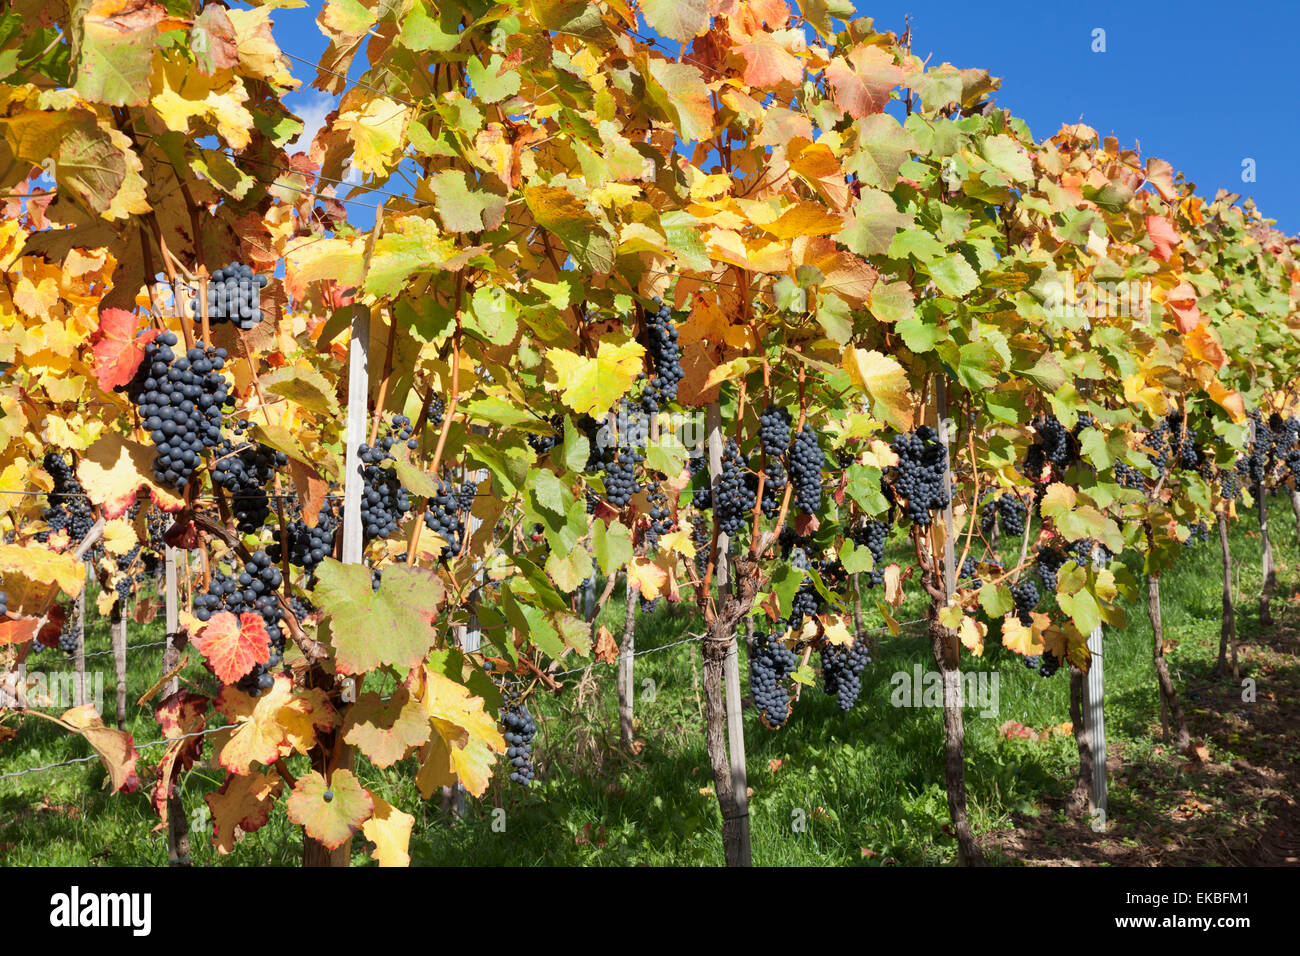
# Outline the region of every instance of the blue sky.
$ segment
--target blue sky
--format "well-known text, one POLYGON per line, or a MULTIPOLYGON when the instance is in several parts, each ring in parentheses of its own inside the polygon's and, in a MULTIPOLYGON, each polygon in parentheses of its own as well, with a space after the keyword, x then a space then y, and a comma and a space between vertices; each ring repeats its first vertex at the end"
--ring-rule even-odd
MULTIPOLYGON (((905 13, 912 13, 914 52, 937 63, 987 69, 1003 81, 996 100, 1026 121, 1039 140, 1051 135, 1064 123, 1083 122, 1129 146, 1140 145, 1143 154, 1167 159, 1211 199, 1219 187, 1254 197, 1263 213, 1289 234, 1300 233, 1300 199, 1288 176, 1294 176, 1300 151, 1300 109, 1296 79, 1300 45, 1300 0, 1239 0, 1230 4, 1188 0, 1163 7, 1111 0, 1059 5, 1055 0, 995 0, 979 3, 950 0, 906 0, 902 3, 858 6, 860 16, 875 16, 877 29, 903 31, 905 13), (1242 182, 1244 160, 1254 160, 1255 182, 1242 182), (1105 52, 1093 52, 1094 30, 1104 30, 1105 52)), ((326 45, 314 21, 321 2, 311 0, 306 8, 273 11, 276 39, 285 51, 315 62, 326 45)), ((335 100, 306 86, 315 71, 296 61, 292 72, 304 82, 304 91, 290 96, 289 105, 310 122, 319 123, 335 100)), ((371 220, 371 209, 356 207, 350 218, 364 228, 371 220)))

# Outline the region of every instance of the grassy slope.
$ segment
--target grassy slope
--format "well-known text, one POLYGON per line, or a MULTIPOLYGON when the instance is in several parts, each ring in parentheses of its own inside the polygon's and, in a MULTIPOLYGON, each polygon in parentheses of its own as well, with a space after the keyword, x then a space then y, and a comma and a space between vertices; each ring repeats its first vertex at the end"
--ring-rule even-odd
MULTIPOLYGON (((1056 732, 1040 740, 1007 739, 998 729, 1009 719, 1040 730, 1069 720, 1067 673, 1045 681, 1000 647, 963 667, 998 673, 1000 698, 996 717, 966 709, 966 762, 973 822, 995 861, 1233 862, 1237 857, 1210 852, 1215 840, 1240 851, 1263 825, 1270 787, 1251 784, 1229 766, 1234 759, 1283 790, 1300 768, 1293 720, 1278 720, 1276 692, 1295 700, 1295 643, 1244 657, 1244 674, 1260 680, 1260 704, 1236 704, 1237 689, 1211 680, 1218 642, 1220 575, 1217 540, 1192 550, 1164 583, 1164 616, 1175 682, 1212 754, 1211 768, 1189 768, 1161 747, 1149 628, 1143 604, 1129 608, 1128 627, 1106 632, 1107 721, 1112 754, 1111 831, 1102 838, 1066 821, 1058 807, 1078 763, 1073 737, 1056 732), (1266 713, 1273 722, 1250 726, 1250 717, 1266 713)), ((701 865, 721 862, 717 812, 703 742, 699 650, 688 645, 637 658, 636 682, 654 681, 655 700, 638 700, 638 753, 619 751, 613 667, 572 675, 562 696, 535 704, 540 730, 536 744, 541 779, 530 793, 499 780, 456 826, 447 826, 437 803, 418 800, 409 763, 381 772, 362 762, 362 778, 418 817, 411 850, 415 864, 701 865)), ((932 665, 926 640, 915 626, 897 637, 881 636, 857 707, 845 715, 817 688, 806 688, 785 729, 771 733, 746 711, 754 858, 759 865, 940 864, 954 859, 943 787, 941 713, 935 709, 891 707, 891 675, 932 665)), ((111 798, 102 791, 104 771, 92 762, 0 782, 0 864, 164 865, 165 840, 143 794, 111 798)), ((301 833, 287 822, 281 801, 268 824, 221 858, 204 838, 193 841, 198 865, 297 864, 301 833)), ((86 754, 86 746, 44 721, 10 719, 18 735, 0 745, 0 771, 23 769, 86 754)), ((1289 640, 1287 599, 1300 576, 1291 511, 1280 497, 1273 505, 1282 625, 1268 634, 1273 645, 1289 640)), ((1232 543, 1239 566, 1240 630, 1248 640, 1258 631, 1253 599, 1260 586, 1258 539, 1239 521, 1232 543)), ((130 657, 128 725, 140 743, 159 737, 149 710, 134 708, 134 698, 158 677, 159 649, 151 647, 130 657)), ((637 650, 670 643, 698 627, 692 615, 661 603, 658 613, 638 619, 637 650)), ((193 814, 223 777, 217 770, 197 768, 185 778, 184 803, 193 814)), ((89 627, 88 650, 108 649, 107 625, 95 619, 89 627)), ((105 672, 106 720, 114 718, 111 657, 97 657, 105 672)), ((161 624, 131 625, 132 644, 159 640, 161 624)), ((624 619, 621 601, 613 600, 601 619, 618 636, 624 619)), ((185 674, 207 690, 215 681, 192 663, 185 674)), ((357 840, 354 861, 367 861, 368 847, 357 840)), ((914 604, 903 609, 902 621, 920 616, 914 604)), ((868 627, 881 619, 868 608, 868 627)), ((161 747, 143 755, 156 762, 161 747)))

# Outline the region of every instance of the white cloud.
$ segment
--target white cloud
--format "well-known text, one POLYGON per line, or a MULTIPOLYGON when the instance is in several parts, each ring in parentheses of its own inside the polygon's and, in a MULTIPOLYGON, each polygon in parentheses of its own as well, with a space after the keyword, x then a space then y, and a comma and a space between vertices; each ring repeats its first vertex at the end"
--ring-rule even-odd
POLYGON ((318 131, 324 126, 326 116, 337 106, 335 96, 322 92, 317 92, 300 105, 290 105, 290 107, 303 122, 304 126, 303 132, 286 147, 295 151, 306 152, 318 131))

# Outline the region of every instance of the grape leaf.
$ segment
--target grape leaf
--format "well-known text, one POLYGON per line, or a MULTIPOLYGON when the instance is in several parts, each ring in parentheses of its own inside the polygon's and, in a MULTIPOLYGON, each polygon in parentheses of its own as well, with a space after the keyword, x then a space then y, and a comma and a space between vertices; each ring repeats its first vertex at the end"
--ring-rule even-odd
POLYGON ((378 862, 380 867, 405 867, 410 865, 409 841, 415 820, 414 816, 393 807, 381 798, 372 793, 373 813, 362 827, 365 838, 377 846, 370 856, 378 862))
POLYGON ((199 653, 209 662, 218 678, 225 684, 233 684, 246 675, 257 665, 265 665, 269 659, 269 636, 262 615, 247 611, 238 616, 227 611, 220 611, 212 616, 200 633, 194 644, 199 653))
POLYGON ((642 371, 645 348, 634 340, 617 345, 607 341, 599 343, 596 358, 587 358, 563 349, 549 349, 545 354, 554 371, 557 387, 561 388, 561 398, 568 407, 577 413, 596 414, 603 413, 620 397, 625 394, 642 371))
POLYGON ((290 821, 304 827, 306 834, 333 851, 352 836, 373 813, 375 804, 368 791, 363 788, 351 772, 344 769, 335 769, 328 782, 320 773, 313 771, 298 778, 287 802, 287 814, 290 821))
POLYGON ((246 833, 255 832, 267 822, 275 802, 283 788, 283 781, 278 775, 254 773, 244 776, 231 774, 216 793, 206 794, 204 798, 212 815, 213 827, 213 842, 220 855, 230 854, 236 840, 236 828, 246 833))
POLYGON ((130 382, 144 357, 146 345, 159 334, 157 329, 149 329, 137 338, 138 316, 134 313, 119 309, 103 309, 98 328, 91 339, 96 379, 101 389, 107 392, 130 382))
POLYGON ((364 692, 348 710, 341 732, 346 743, 356 746, 376 767, 385 768, 406 757, 412 749, 426 743, 432 730, 427 714, 418 702, 412 700, 406 688, 401 687, 386 702, 376 693, 364 692))
POLYGON ((107 727, 93 705, 88 703, 68 710, 55 721, 83 736, 97 753, 109 775, 111 793, 131 793, 138 789, 140 782, 136 772, 137 751, 131 733, 107 727))
POLYGON ((116 432, 106 432, 85 453, 78 463, 77 474, 91 502, 101 506, 105 518, 115 518, 124 514, 135 500, 140 487, 147 488, 153 501, 164 511, 177 512, 183 505, 183 499, 175 493, 157 483, 153 477, 153 461, 156 454, 144 445, 129 441, 116 432))
POLYGON ((362 673, 384 665, 413 667, 425 658, 436 636, 432 624, 445 595, 444 586, 433 571, 399 564, 386 568, 378 592, 372 592, 370 570, 362 565, 345 565, 328 557, 317 569, 319 582, 314 592, 318 602, 332 620, 330 639, 336 654, 336 666, 342 674, 362 673))

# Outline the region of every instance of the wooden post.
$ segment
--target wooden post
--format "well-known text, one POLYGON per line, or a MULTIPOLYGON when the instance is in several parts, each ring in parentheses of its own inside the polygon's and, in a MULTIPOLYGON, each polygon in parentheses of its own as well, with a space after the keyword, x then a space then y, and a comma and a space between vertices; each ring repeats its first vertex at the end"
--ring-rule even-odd
POLYGON ((1273 551, 1269 534, 1266 501, 1266 487, 1261 481, 1255 490, 1257 501, 1257 513, 1262 545, 1262 568, 1263 584, 1259 600, 1259 613, 1260 623, 1267 626, 1274 623, 1270 605, 1271 599, 1276 586, 1276 578, 1273 551))
MULTIPOLYGON (((704 651, 705 665, 706 738, 723 825, 724 852, 727 866, 750 866, 752 861, 743 733, 740 702, 736 636, 733 625, 723 648, 721 635, 706 634, 704 651)), ((706 421, 710 476, 715 502, 720 478, 723 447, 720 406, 714 401, 707 406, 706 421)), ((719 535, 717 562, 715 572, 721 603, 725 605, 729 587, 728 535, 719 535)))
POLYGON ((1219 653, 1216 668, 1216 676, 1222 677, 1226 671, 1227 653, 1230 645, 1232 654, 1232 672, 1235 681, 1239 679, 1234 601, 1232 586, 1232 561, 1230 549, 1227 516, 1221 510, 1216 517, 1221 549, 1223 580, 1221 628, 1219 653))
MULTIPOLYGON (((361 523, 360 506, 364 482, 358 448, 368 435, 369 348, 371 311, 368 307, 357 303, 352 308, 346 423, 343 520, 341 557, 344 564, 361 564, 363 555, 363 528, 361 523)), ((339 847, 332 851, 304 833, 303 866, 348 866, 351 858, 351 840, 344 841, 339 847)), ((353 750, 349 747, 342 747, 337 764, 330 765, 332 746, 320 745, 313 761, 314 769, 328 778, 335 769, 351 769, 353 750)), ((381 209, 377 214, 376 226, 382 214, 381 209)))
POLYGON ((78 707, 83 706, 86 702, 85 669, 85 604, 86 594, 91 576, 89 562, 83 562, 84 566, 86 582, 80 595, 76 598, 74 610, 76 615, 76 628, 77 638, 74 653, 74 674, 75 702, 78 707))
POLYGON ((74 559, 82 561, 85 572, 85 584, 75 603, 75 612, 77 616, 77 643, 74 655, 74 679, 75 697, 77 706, 83 706, 86 702, 85 671, 85 601, 87 589, 92 578, 90 563, 85 561, 85 556, 94 546, 103 535, 104 519, 100 517, 95 523, 74 552, 74 559))
MULTIPOLYGON (((165 550, 165 571, 164 586, 166 641, 162 661, 162 670, 165 675, 175 669, 180 659, 179 609, 177 563, 177 549, 167 546, 165 550)), ((189 832, 183 804, 178 788, 168 799, 168 865, 186 867, 191 866, 189 832)), ((179 677, 173 677, 165 683, 162 692, 163 701, 179 692, 179 677)))
POLYGON ((110 616, 111 638, 116 680, 116 722, 118 730, 125 730, 127 696, 126 691, 127 637, 126 618, 123 599, 114 603, 110 616))
POLYGON ((627 575, 625 588, 626 604, 624 626, 619 650, 617 682, 618 709, 620 742, 630 753, 634 742, 634 701, 635 695, 634 674, 635 628, 635 612, 639 593, 632 587, 631 575, 627 575))
MULTIPOLYGON (((964 765, 964 722, 960 665, 960 645, 956 633, 940 624, 937 603, 932 597, 929 627, 933 655, 942 679, 945 738, 945 779, 950 815, 958 846, 958 862, 963 865, 980 865, 984 860, 970 829, 967 810, 964 765)), ((949 492, 950 502, 943 510, 944 539, 942 556, 932 556, 930 560, 941 560, 940 581, 945 603, 950 600, 955 588, 954 520, 951 503, 952 475, 947 427, 948 410, 946 380, 940 372, 936 385, 936 428, 944 453, 944 481, 949 492)))
POLYGON ((1107 826, 1107 750, 1104 713, 1104 676, 1103 633, 1099 624, 1091 634, 1087 644, 1090 654, 1090 660, 1084 692, 1085 722, 1092 759, 1091 796, 1089 808, 1092 818, 1094 831, 1103 832, 1107 826))

